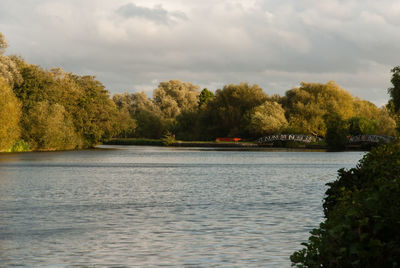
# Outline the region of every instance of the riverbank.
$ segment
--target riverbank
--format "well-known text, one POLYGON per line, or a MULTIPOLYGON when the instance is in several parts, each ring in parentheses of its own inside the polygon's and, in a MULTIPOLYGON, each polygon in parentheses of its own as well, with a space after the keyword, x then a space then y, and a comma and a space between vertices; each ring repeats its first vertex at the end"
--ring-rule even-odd
MULTIPOLYGON (((161 146, 184 147, 206 147, 227 148, 246 149, 269 148, 298 149, 303 149, 321 151, 329 151, 328 145, 323 141, 307 143, 298 142, 292 141, 288 141, 276 142, 264 144, 260 144, 255 141, 226 142, 214 141, 177 141, 171 142, 167 144, 161 139, 152 139, 130 138, 115 138, 103 143, 105 145, 109 145, 152 146, 161 146)), ((364 143, 360 143, 356 144, 348 144, 344 151, 368 151, 375 145, 364 143)))
MULTIPOLYGON (((305 149, 328 150, 327 144, 322 143, 313 143, 287 142, 273 143, 260 145, 255 141, 226 142, 208 141, 176 141, 169 144, 167 146, 178 147, 208 147, 231 148, 274 148, 305 149)), ((115 138, 102 144, 107 145, 137 145, 141 146, 145 145, 154 146, 166 146, 162 139, 150 139, 128 138, 115 138)))
MULTIPOLYGON (((260 147, 256 142, 227 142, 205 141, 174 141, 176 142, 169 143, 168 146, 179 147, 240 147, 247 148, 260 147)), ((116 138, 109 141, 102 143, 108 145, 140 145, 161 146, 166 146, 162 139, 151 139, 129 138, 116 138)))

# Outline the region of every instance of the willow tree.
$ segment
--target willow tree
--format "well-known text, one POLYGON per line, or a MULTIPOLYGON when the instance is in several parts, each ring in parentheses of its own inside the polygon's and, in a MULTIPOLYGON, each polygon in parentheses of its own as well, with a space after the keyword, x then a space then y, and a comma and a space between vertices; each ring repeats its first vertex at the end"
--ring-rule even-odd
POLYGON ((254 108, 250 111, 248 116, 249 120, 248 128, 251 135, 257 137, 265 135, 276 134, 280 133, 287 125, 287 121, 285 116, 285 112, 281 105, 276 102, 267 101, 262 104, 254 108))
POLYGON ((301 87, 287 91, 282 102, 291 127, 297 131, 305 134, 309 134, 325 136, 326 132, 326 127, 325 118, 331 114, 335 114, 344 119, 350 118, 353 114, 353 98, 351 94, 338 86, 335 82, 331 81, 325 84, 317 83, 301 83, 301 87))
POLYGON ((161 82, 158 87, 153 93, 153 98, 155 103, 160 109, 163 113, 166 118, 174 118, 178 115, 183 111, 192 111, 197 109, 198 105, 199 87, 190 83, 186 82, 182 82, 178 80, 171 80, 167 82, 161 82))

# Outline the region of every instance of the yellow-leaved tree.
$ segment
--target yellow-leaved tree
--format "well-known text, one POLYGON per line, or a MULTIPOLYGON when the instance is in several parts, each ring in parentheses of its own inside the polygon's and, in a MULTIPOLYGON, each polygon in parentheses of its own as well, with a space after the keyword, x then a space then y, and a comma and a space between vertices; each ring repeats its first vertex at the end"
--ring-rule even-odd
POLYGON ((348 92, 341 88, 334 82, 331 81, 325 84, 319 83, 301 83, 301 87, 287 91, 285 96, 282 101, 285 110, 291 127, 296 131, 305 134, 309 134, 325 136, 327 128, 325 121, 326 116, 333 115, 337 115, 343 119, 347 119, 353 116, 353 96, 348 92))
POLYGON ((251 135, 257 137, 265 135, 276 134, 280 133, 287 125, 287 121, 285 116, 285 112, 281 105, 276 102, 268 100, 262 104, 254 108, 250 111, 248 116, 249 120, 248 128, 251 135))
POLYGON ((46 100, 38 103, 30 110, 29 125, 32 127, 29 133, 30 137, 31 145, 33 149, 48 150, 62 150, 75 149, 79 143, 78 141, 78 137, 74 130, 74 126, 70 116, 62 105, 58 104, 50 104, 46 100))
POLYGON ((19 123, 21 115, 21 105, 19 101, 14 94, 10 86, 6 83, 4 79, 0 77, 0 151, 9 151, 15 142, 19 139, 20 135, 20 127, 19 123))

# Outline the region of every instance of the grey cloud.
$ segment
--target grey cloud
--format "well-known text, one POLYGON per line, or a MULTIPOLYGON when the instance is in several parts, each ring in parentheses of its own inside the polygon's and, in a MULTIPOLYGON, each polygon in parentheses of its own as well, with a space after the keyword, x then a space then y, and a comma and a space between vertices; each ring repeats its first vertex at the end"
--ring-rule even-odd
MULTIPOLYGON (((29 62, 41 65, 46 68, 58 66, 72 72, 95 75, 113 92, 148 90, 155 88, 154 81, 177 79, 191 82, 210 89, 216 89, 224 84, 245 81, 258 84, 269 94, 277 93, 282 94, 302 81, 323 82, 334 80, 341 86, 355 95, 382 105, 387 98, 386 90, 390 85, 390 68, 400 63, 396 57, 400 38, 398 28, 379 18, 396 18, 396 9, 382 9, 377 1, 367 0, 365 5, 353 0, 344 1, 332 0, 326 1, 300 0, 296 1, 256 0, 187 1, 177 0, 135 0, 135 4, 126 4, 127 0, 57 0, 1 0, 0 5, 0 27, 11 45, 7 52, 20 54, 29 62), (139 18, 132 23, 128 18, 139 18), (8 22, 7 16, 15 19, 8 22), (146 3, 154 8, 144 7, 146 3), (165 28, 165 24, 175 26, 165 28)), ((395 5, 396 0, 385 0, 385 6, 395 5)))
POLYGON ((139 17, 161 24, 167 24, 173 19, 187 19, 185 13, 178 11, 173 11, 169 12, 160 5, 157 5, 153 8, 142 7, 134 4, 133 3, 129 3, 118 8, 116 13, 126 18, 130 18, 139 17))

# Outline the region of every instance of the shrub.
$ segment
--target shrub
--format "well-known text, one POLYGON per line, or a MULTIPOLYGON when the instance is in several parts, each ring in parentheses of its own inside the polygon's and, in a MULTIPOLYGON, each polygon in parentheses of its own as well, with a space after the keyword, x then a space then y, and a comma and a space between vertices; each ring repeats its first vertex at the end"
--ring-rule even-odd
POLYGON ((400 267, 400 143, 395 143, 375 148, 362 159, 356 167, 349 170, 339 170, 339 176, 337 180, 327 184, 329 188, 326 193, 324 204, 325 221, 318 228, 313 230, 307 243, 302 244, 306 247, 291 256, 292 264, 298 267, 400 267))
POLYGON ((348 120, 349 126, 349 134, 353 136, 362 135, 376 134, 378 125, 375 121, 362 117, 353 117, 348 120))
POLYGON ((348 126, 346 121, 342 119, 339 115, 332 115, 328 117, 327 116, 326 122, 327 128, 326 137, 326 143, 327 143, 330 150, 344 150, 347 140, 348 126))
POLYGON ((167 132, 161 140, 162 142, 165 146, 169 146, 176 142, 175 138, 175 135, 173 135, 169 132, 167 132))
POLYGON ((23 140, 18 140, 12 147, 10 151, 13 152, 26 152, 30 150, 30 147, 28 143, 23 140))

